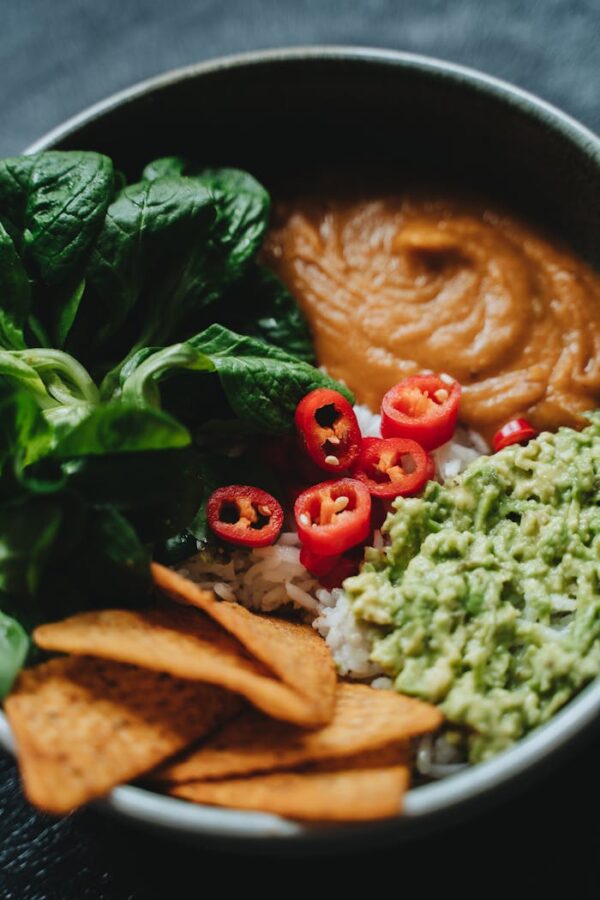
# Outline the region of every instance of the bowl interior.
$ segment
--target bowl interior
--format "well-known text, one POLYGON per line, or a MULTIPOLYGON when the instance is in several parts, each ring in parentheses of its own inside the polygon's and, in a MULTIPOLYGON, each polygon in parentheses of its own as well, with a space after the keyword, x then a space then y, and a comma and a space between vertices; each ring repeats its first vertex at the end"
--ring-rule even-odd
POLYGON ((333 50, 273 52, 191 68, 120 95, 119 100, 62 134, 54 144, 65 149, 93 149, 109 153, 129 178, 136 178, 146 161, 160 155, 183 154, 207 164, 245 166, 268 185, 304 175, 316 168, 335 168, 355 163, 373 164, 375 172, 387 165, 400 174, 410 172, 436 181, 464 184, 498 198, 502 204, 533 217, 567 241, 578 252, 600 268, 600 150, 598 140, 571 119, 525 93, 459 67, 407 55, 372 51, 333 50))
MULTIPOLYGON (((311 171, 357 164, 391 168, 443 183, 465 185, 499 199, 502 204, 539 221, 600 269, 600 141, 579 125, 540 101, 487 77, 452 66, 407 55, 374 51, 333 49, 271 52, 190 68, 123 93, 60 128, 31 148, 92 149, 108 153, 129 178, 136 178, 146 161, 161 155, 183 154, 209 165, 246 167, 269 186, 304 177, 311 171)), ((440 784, 411 791, 401 829, 405 834, 417 820, 433 820, 503 785, 554 755, 592 723, 600 707, 600 682, 596 683, 544 728, 501 757, 440 784)), ((261 838, 311 839, 302 827, 256 814, 198 808, 127 787, 118 789, 104 804, 111 811, 148 825, 187 835, 235 839, 261 838)), ((381 827, 351 830, 355 839, 370 832, 381 837, 381 827)), ((0 741, 8 742, 5 720, 0 741)))

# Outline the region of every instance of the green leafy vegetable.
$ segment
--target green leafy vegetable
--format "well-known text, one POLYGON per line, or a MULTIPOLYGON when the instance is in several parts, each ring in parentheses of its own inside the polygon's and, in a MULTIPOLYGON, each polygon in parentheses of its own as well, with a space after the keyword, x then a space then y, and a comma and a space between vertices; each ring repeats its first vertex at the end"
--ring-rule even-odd
POLYGON ((31 297, 29 280, 21 259, 18 254, 12 240, 0 220, 0 296, 2 304, 0 308, 0 346, 7 349, 20 349, 25 348, 24 327, 30 307, 31 297))
POLYGON ((95 244, 86 274, 86 287, 77 318, 67 344, 70 350, 94 362, 101 360, 115 361, 135 347, 162 341, 173 335, 207 292, 207 255, 212 226, 216 216, 214 201, 209 191, 195 180, 186 178, 162 178, 152 182, 141 182, 124 188, 109 207, 102 230, 95 244))
POLYGON ((34 319, 34 331, 39 335, 42 328, 60 347, 73 314, 71 310, 91 248, 101 228, 113 191, 114 178, 112 162, 106 157, 96 153, 75 151, 69 152, 52 151, 32 156, 16 157, 0 161, 0 222, 10 237, 34 288, 31 309, 34 319))
POLYGON ((25 631, 17 621, 0 611, 0 700, 9 692, 14 680, 25 660, 29 646, 29 642, 25 631))
POLYGON ((22 487, 44 490, 47 484, 32 480, 27 468, 50 452, 54 442, 53 430, 42 414, 33 397, 26 391, 17 388, 7 379, 0 379, 0 497, 11 497, 22 487))
POLYGON ((206 536, 205 500, 217 486, 242 480, 281 496, 281 490, 251 440, 231 459, 224 451, 231 443, 255 434, 279 435, 291 429, 297 401, 314 387, 329 386, 347 392, 315 367, 307 323, 291 295, 275 275, 256 262, 269 222, 270 195, 250 174, 231 168, 203 168, 176 156, 150 162, 138 183, 128 185, 109 159, 97 153, 56 151, 0 161, 0 608, 0 696, 7 692, 28 651, 24 627, 89 607, 146 603, 151 584, 149 564, 154 551, 165 560, 191 553, 206 536))
POLYGON ((162 349, 140 360, 140 364, 132 372, 130 366, 121 386, 122 397, 132 403, 142 406, 152 403, 158 406, 160 381, 182 369, 199 373, 217 373, 231 411, 238 419, 267 434, 277 434, 292 430, 295 407, 305 394, 318 387, 332 387, 340 390, 352 400, 351 394, 321 371, 278 348, 257 339, 237 334, 219 325, 212 325, 205 331, 191 338, 185 343, 162 349))
POLYGON ((192 448, 89 456, 66 461, 61 465, 67 480, 67 487, 83 499, 87 506, 96 507, 111 506, 123 513, 135 526, 142 540, 151 543, 164 540, 180 531, 190 523, 196 513, 202 498, 203 476, 200 454, 192 448))
POLYGON ((87 415, 99 400, 99 392, 84 367, 72 357, 59 350, 41 348, 21 351, 0 351, 0 378, 4 377, 20 389, 29 392, 48 421, 58 428, 72 427, 87 415))
POLYGON ((62 513, 59 502, 53 497, 49 498, 37 496, 26 495, 6 502, 0 506, 0 592, 17 597, 27 597, 35 595, 39 586, 43 570, 48 560, 61 523, 62 513))
POLYGON ((239 335, 220 326, 214 325, 201 334, 190 339, 189 343, 212 360, 232 410, 243 421, 253 424, 259 430, 269 434, 276 434, 292 430, 295 408, 303 396, 318 387, 336 388, 352 401, 352 393, 324 373, 280 349, 253 338, 239 335))
POLYGON ((238 278, 245 270, 260 248, 266 232, 270 209, 270 196, 258 181, 246 172, 231 168, 201 168, 179 157, 167 157, 153 161, 145 168, 142 177, 151 181, 166 177, 189 177, 209 190, 216 202, 217 216, 212 236, 212 251, 209 257, 210 278, 208 299, 214 299, 222 294, 223 287, 238 278))
POLYGON ((166 177, 176 177, 186 174, 185 170, 189 166, 189 162, 182 157, 178 156, 169 156, 156 159, 147 164, 142 172, 141 180, 146 181, 153 181, 159 178, 166 177))
POLYGON ((295 299, 275 274, 263 266, 253 265, 243 279, 234 286, 224 300, 223 309, 219 311, 219 322, 237 332, 259 338, 280 348, 310 364, 314 364, 315 359, 310 332, 306 320, 295 299))
POLYGON ((53 451, 53 456, 62 458, 169 449, 187 446, 192 441, 186 428, 169 415, 154 408, 142 408, 117 402, 94 408, 89 415, 62 436, 53 451))
POLYGON ((98 234, 110 201, 113 185, 113 165, 108 158, 97 153, 77 151, 67 152, 50 151, 37 155, 11 158, 0 161, 0 219, 13 239, 18 251, 45 284, 56 284, 70 277, 82 264, 91 245, 98 234))

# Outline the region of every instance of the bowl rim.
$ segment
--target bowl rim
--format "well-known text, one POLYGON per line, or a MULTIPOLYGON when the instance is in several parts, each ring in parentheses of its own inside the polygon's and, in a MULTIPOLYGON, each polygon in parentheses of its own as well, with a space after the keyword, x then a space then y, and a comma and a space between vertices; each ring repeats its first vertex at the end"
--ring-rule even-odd
POLYGON ((507 81, 467 66, 439 58, 403 51, 362 46, 328 44, 274 48, 231 54, 171 69, 122 89, 91 105, 48 131, 26 147, 23 153, 32 154, 48 148, 104 114, 144 95, 185 81, 226 70, 279 62, 318 61, 381 63, 451 78, 487 95, 492 95, 504 102, 525 111, 530 116, 546 122, 578 144, 579 148, 600 162, 600 137, 572 116, 551 103, 524 89, 507 81))
MULTIPOLYGON (((108 796, 94 803, 95 807, 123 819, 183 837, 257 843, 273 841, 278 845, 307 844, 316 839, 323 843, 340 845, 348 837, 362 839, 392 831, 399 837, 414 833, 417 825, 434 827, 443 815, 491 796, 557 757, 567 744, 588 729, 600 715, 600 677, 592 682, 549 721, 499 756, 440 781, 411 789, 406 796, 403 815, 379 823, 313 828, 274 815, 195 805, 130 785, 115 788, 108 796)), ((419 54, 362 46, 313 45, 253 51, 229 55, 177 68, 141 81, 91 105, 45 133, 22 152, 30 154, 48 149, 106 113, 144 96, 182 82, 230 69, 241 69, 273 63, 304 62, 331 62, 386 65, 418 71, 446 79, 520 110, 528 117, 542 122, 573 144, 600 168, 600 138, 570 115, 528 91, 503 80, 463 65, 419 54)), ((0 744, 14 754, 14 745, 6 717, 0 710, 0 744)))

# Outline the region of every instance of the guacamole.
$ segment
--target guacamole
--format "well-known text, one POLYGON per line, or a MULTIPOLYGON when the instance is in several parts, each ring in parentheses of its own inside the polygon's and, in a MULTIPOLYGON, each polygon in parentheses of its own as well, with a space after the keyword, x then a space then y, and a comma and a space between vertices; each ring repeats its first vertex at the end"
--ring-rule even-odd
POLYGON ((600 671, 600 411, 587 415, 591 424, 580 432, 567 428, 541 435, 526 446, 512 446, 495 455, 476 459, 463 474, 443 485, 430 482, 422 498, 398 499, 383 528, 391 543, 382 550, 369 550, 361 574, 344 582, 356 619, 373 627, 371 658, 395 679, 396 690, 438 703, 450 722, 467 727, 470 761, 478 761, 496 754, 551 716, 600 671))

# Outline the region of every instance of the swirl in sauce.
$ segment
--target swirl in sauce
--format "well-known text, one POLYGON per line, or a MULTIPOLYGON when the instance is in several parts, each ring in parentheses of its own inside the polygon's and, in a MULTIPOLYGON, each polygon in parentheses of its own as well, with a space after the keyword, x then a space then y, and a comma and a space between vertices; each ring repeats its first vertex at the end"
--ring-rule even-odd
POLYGON ((600 394, 600 277, 572 254, 515 219, 495 211, 484 204, 464 200, 431 198, 416 192, 384 197, 308 199, 280 206, 264 249, 264 260, 275 269, 298 300, 311 326, 318 361, 335 377, 347 383, 359 401, 377 412, 384 392, 404 377, 425 369, 448 373, 463 383, 461 421, 488 437, 511 417, 525 416, 540 430, 581 424, 581 413, 598 405, 600 394))

